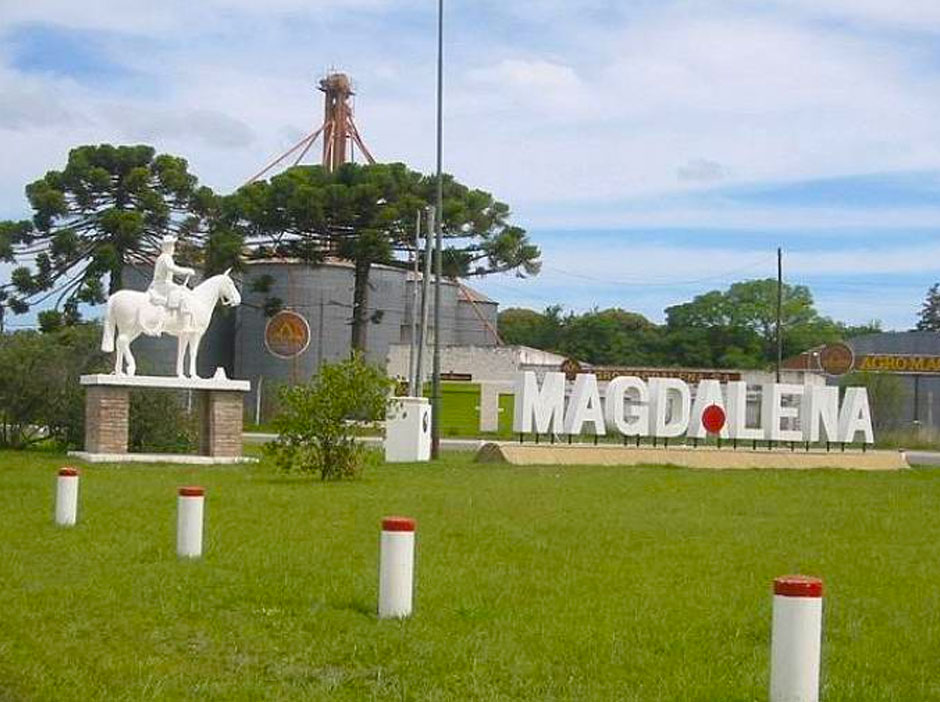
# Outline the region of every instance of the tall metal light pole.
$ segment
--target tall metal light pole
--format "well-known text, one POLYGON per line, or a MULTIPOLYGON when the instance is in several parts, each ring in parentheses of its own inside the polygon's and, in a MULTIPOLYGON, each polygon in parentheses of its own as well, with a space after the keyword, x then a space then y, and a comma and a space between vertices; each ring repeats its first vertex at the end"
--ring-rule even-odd
POLYGON ((441 317, 442 235, 442 225, 444 214, 442 188, 442 104, 443 82, 443 0, 438 0, 438 50, 437 73, 437 145, 436 162, 437 166, 435 236, 436 240, 435 253, 435 273, 434 340, 432 394, 432 427, 431 458, 439 458, 441 413, 440 358, 441 317))
POLYGON ((776 349, 777 355, 775 367, 775 381, 780 384, 781 374, 782 358, 783 354, 782 349, 782 307, 783 289, 782 266, 782 249, 778 246, 777 253, 777 294, 776 317, 775 333, 776 339, 776 349))

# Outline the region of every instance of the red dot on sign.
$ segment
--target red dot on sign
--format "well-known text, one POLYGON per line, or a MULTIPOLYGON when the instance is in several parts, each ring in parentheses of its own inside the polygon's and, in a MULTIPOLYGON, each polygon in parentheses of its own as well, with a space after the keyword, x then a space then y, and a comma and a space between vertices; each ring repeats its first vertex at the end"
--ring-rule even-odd
POLYGON ((726 418, 724 410, 719 406, 713 404, 705 408, 702 414, 702 424, 709 433, 719 433, 725 424, 726 418))

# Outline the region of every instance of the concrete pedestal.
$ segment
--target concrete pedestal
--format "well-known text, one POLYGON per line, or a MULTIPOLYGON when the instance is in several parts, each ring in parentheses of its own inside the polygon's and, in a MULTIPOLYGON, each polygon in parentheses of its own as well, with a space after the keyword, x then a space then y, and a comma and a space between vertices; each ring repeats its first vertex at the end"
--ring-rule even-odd
POLYGON ((388 410, 386 422, 385 457, 386 462, 414 462, 430 460, 431 435, 430 431, 431 421, 431 412, 429 399, 421 397, 397 397, 393 398, 388 410))
MULTIPOLYGON (((85 401, 85 439, 84 444, 86 452, 107 454, 126 453, 128 443, 129 387, 105 386, 87 386, 85 401)), ((81 381, 84 385, 84 376, 81 381)))
POLYGON ((202 402, 201 451, 203 455, 219 457, 231 457, 240 456, 242 452, 243 414, 243 401, 240 392, 213 390, 203 392, 202 402))
MULTIPOLYGON (((218 372, 212 379, 148 376, 86 375, 79 380, 86 387, 85 408, 85 450, 73 454, 91 462, 141 459, 139 455, 128 454, 129 393, 131 389, 162 389, 195 391, 199 396, 199 410, 201 417, 201 463, 210 462, 229 463, 242 461, 243 395, 251 389, 248 381, 230 380, 218 372)), ((149 453, 146 458, 159 461, 169 457, 149 453)))

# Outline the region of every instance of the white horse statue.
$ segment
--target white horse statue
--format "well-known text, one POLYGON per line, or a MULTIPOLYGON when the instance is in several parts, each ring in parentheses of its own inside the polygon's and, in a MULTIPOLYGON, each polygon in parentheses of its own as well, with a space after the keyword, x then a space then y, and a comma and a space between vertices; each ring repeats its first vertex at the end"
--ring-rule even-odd
POLYGON ((101 347, 104 352, 113 352, 116 347, 114 375, 123 375, 126 361, 126 374, 133 376, 136 370, 135 360, 130 350, 130 344, 142 333, 152 336, 159 336, 164 333, 178 337, 176 373, 177 377, 184 377, 184 359, 187 348, 189 352, 189 377, 196 378, 196 359, 200 342, 209 325, 214 308, 219 301, 228 306, 238 306, 242 299, 229 274, 230 268, 224 274, 213 276, 186 292, 192 317, 190 328, 184 330, 184 320, 179 310, 169 310, 152 302, 149 293, 129 290, 120 290, 109 297, 101 347))

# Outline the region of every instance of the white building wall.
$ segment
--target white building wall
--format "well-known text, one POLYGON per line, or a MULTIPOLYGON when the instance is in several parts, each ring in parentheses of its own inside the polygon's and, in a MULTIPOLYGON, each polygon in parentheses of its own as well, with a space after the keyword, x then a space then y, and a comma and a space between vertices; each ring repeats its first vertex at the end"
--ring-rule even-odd
MULTIPOLYGON (((528 370, 537 365, 556 370, 565 357, 559 355, 523 346, 441 346, 441 373, 469 374, 473 382, 498 381, 513 381, 516 373, 520 370, 528 370)), ((408 377, 410 346, 402 344, 391 344, 389 348, 387 358, 387 371, 390 376, 404 379, 408 377)), ((432 350, 430 346, 425 352, 424 368, 429 371, 432 361, 431 356, 432 350)))

